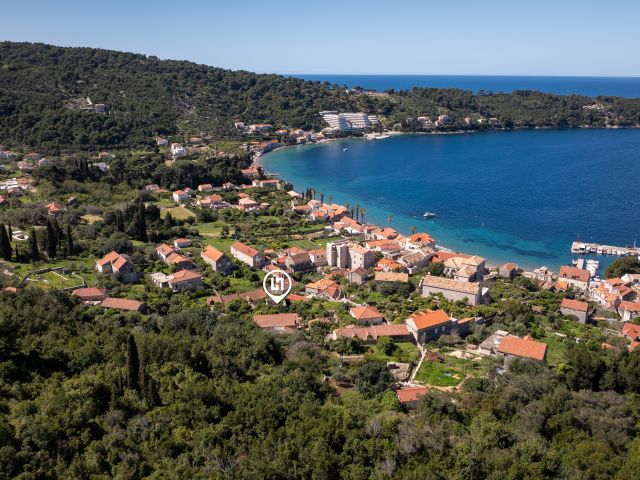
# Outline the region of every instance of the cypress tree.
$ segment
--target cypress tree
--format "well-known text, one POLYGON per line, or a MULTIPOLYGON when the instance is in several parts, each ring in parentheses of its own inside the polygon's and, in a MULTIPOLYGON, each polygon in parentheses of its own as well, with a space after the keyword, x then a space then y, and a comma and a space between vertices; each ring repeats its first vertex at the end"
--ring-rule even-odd
POLYGON ((55 259, 57 254, 58 240, 57 232, 54 225, 48 219, 46 227, 46 242, 47 254, 50 259, 55 259))
POLYGON ((121 210, 117 210, 116 213, 116 230, 119 232, 124 232, 125 230, 124 219, 123 214, 121 210))
POLYGON ((32 228, 29 235, 29 258, 34 262, 40 260, 40 254, 39 250, 35 231, 32 228))
POLYGON ((66 230, 66 234, 67 250, 69 255, 73 255, 74 251, 74 246, 72 233, 71 226, 67 223, 66 230))
POLYGON ((0 256, 6 260, 10 260, 12 256, 12 249, 10 239, 4 224, 0 224, 0 256))
POLYGON ((127 384, 130 389, 139 389, 139 379, 140 369, 138 352, 136 342, 133 334, 129 334, 127 342, 128 353, 127 358, 127 384))
POLYGON ((11 239, 13 235, 11 222, 9 220, 7 227, 9 239, 11 240, 11 239))
POLYGON ((145 207, 143 202, 139 202, 138 208, 135 215, 134 220, 134 237, 138 240, 144 242, 148 241, 146 222, 145 207))

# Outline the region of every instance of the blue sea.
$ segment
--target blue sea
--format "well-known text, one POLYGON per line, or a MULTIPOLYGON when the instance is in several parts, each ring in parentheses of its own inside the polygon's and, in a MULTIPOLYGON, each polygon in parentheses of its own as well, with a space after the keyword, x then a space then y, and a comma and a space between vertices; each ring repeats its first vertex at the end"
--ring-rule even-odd
POLYGON ((291 76, 305 79, 331 83, 352 88, 357 86, 367 89, 373 89, 380 91, 391 89, 399 90, 403 89, 409 90, 414 87, 457 88, 475 92, 482 90, 496 93, 501 92, 509 93, 515 90, 534 90, 565 95, 576 94, 593 97, 600 96, 617 96, 633 98, 640 98, 640 77, 579 77, 557 76, 494 76, 438 75, 378 75, 296 74, 291 76))
MULTIPOLYGON (((570 247, 575 239, 617 245, 629 245, 640 239, 640 129, 576 129, 572 130, 526 130, 440 135, 429 134, 401 135, 382 140, 344 139, 308 146, 285 147, 269 154, 262 159, 266 169, 293 183, 298 192, 312 186, 333 201, 366 207, 366 221, 386 225, 388 216, 392 216, 391 226, 407 234, 412 225, 433 235, 439 244, 454 250, 485 256, 493 265, 512 260, 526 269, 545 265, 557 271, 559 266, 571 262, 570 247), (426 220, 421 216, 426 210, 438 213, 434 220, 426 220)), ((601 257, 603 267, 613 257, 601 257)))

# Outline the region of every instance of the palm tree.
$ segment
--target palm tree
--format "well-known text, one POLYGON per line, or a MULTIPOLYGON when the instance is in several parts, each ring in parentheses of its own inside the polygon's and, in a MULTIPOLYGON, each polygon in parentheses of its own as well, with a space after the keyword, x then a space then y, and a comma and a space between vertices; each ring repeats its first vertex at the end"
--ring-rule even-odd
POLYGON ((359 222, 360 208, 359 204, 356 204, 355 209, 355 220, 359 222))
POLYGON ((411 230, 412 235, 416 233, 417 227, 414 225, 413 224, 410 228, 410 232, 411 230))
POLYGON ((321 192, 320 195, 320 199, 321 203, 324 203, 324 196, 325 196, 324 192, 321 192))
POLYGON ((333 199, 332 195, 329 195, 328 198, 328 203, 330 203, 331 204, 333 199))
POLYGON ((365 221, 365 216, 366 210, 365 208, 361 208, 361 214, 362 222, 364 225, 365 221))
POLYGON ((310 188, 310 192, 311 198, 315 199, 316 194, 316 190, 314 188, 310 188))
POLYGON ((389 215, 387 218, 387 220, 389 224, 390 227, 393 219, 393 216, 389 215))

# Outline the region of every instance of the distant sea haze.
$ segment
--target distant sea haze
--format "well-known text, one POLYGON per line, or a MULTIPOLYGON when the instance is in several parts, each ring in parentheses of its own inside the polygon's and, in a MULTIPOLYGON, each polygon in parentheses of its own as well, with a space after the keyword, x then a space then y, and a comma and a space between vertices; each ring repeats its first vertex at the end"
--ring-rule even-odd
POLYGON ((391 89, 399 90, 403 89, 408 90, 414 87, 457 88, 475 92, 482 90, 486 91, 510 93, 514 90, 533 90, 564 95, 575 94, 593 97, 600 96, 617 96, 631 98, 640 98, 640 77, 578 77, 556 76, 491 76, 437 75, 350 75, 328 74, 294 74, 290 75, 308 80, 325 81, 352 88, 357 86, 367 89, 373 89, 380 91, 391 89))

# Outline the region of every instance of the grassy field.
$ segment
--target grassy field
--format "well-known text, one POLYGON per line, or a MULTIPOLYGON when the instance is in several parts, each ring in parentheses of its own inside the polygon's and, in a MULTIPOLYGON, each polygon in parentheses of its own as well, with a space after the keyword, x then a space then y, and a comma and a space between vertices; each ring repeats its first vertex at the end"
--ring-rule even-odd
POLYGON ((222 222, 207 222, 205 223, 200 223, 196 225, 196 229, 197 228, 200 235, 205 236, 218 236, 222 229, 222 222))
POLYGON ((379 349, 377 345, 372 345, 367 353, 365 353, 365 359, 387 362, 410 363, 418 360, 420 355, 417 347, 412 342, 402 342, 400 343, 396 343, 396 350, 390 355, 386 355, 379 349))
POLYGON ((103 220, 103 217, 99 215, 90 214, 86 214, 81 216, 81 219, 85 222, 91 224, 103 220))
POLYGON ((168 214, 166 213, 171 213, 174 219, 180 220, 184 220, 194 216, 195 219, 195 214, 184 207, 178 206, 174 207, 162 207, 160 213, 162 219, 168 214))
POLYGON ((28 282, 36 284, 44 288, 60 289, 64 289, 78 286, 83 284, 83 277, 76 274, 67 273, 63 274, 59 272, 48 272, 38 275, 31 275, 28 282))
POLYGON ((458 369, 449 364, 451 362, 439 363, 425 360, 421 365, 416 375, 415 380, 434 386, 448 387, 457 385, 465 378, 465 374, 462 371, 462 369, 458 369))

